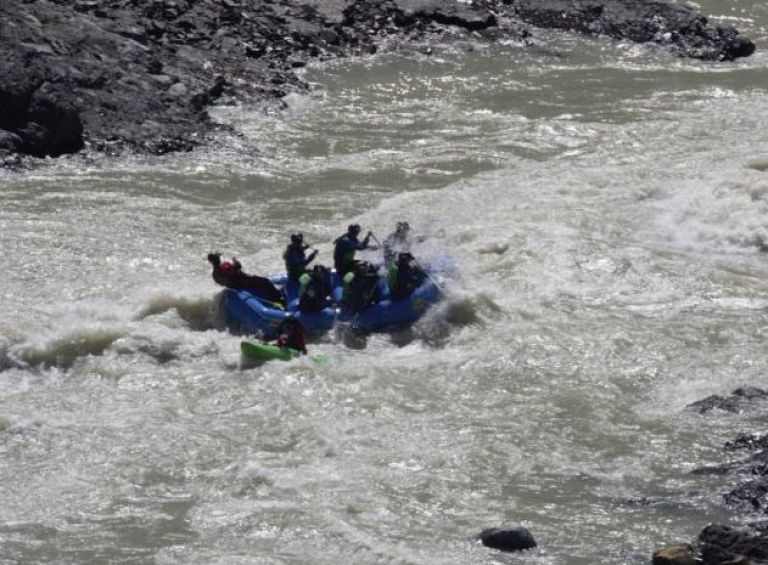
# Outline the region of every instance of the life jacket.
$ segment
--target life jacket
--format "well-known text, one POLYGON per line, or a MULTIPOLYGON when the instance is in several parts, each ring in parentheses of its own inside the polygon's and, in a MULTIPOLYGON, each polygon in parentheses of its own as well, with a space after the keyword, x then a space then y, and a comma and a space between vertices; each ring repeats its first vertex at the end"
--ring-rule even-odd
POLYGON ((378 303, 380 296, 378 285, 378 277, 373 273, 361 275, 351 272, 344 277, 344 295, 343 302, 345 307, 352 311, 358 312, 370 305, 378 303))
POLYGON ((366 248, 367 244, 358 240, 357 237, 348 233, 341 236, 334 241, 334 267, 339 275, 343 276, 353 268, 356 250, 361 250, 366 248))
POLYGON ((425 274, 420 268, 407 265, 398 266, 394 265, 389 272, 388 281, 390 288, 390 295, 392 299, 397 300, 405 298, 414 292, 421 284, 425 278, 425 274))
POLYGON ((326 276, 319 277, 306 273, 300 276, 299 305, 300 311, 318 311, 323 309, 326 305, 326 297, 331 294, 331 286, 326 276))

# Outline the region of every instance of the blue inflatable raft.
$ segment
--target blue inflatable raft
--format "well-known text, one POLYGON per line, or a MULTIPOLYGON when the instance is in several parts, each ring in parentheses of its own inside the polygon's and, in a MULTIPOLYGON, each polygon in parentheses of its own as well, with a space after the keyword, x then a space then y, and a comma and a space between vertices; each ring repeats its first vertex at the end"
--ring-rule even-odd
POLYGON ((316 334, 327 332, 338 322, 351 324, 358 331, 379 331, 407 326, 422 317, 429 307, 442 299, 443 292, 438 284, 439 273, 427 268, 428 275, 422 284, 408 297, 398 300, 391 300, 388 286, 383 277, 379 277, 380 301, 360 312, 352 312, 341 307, 342 285, 333 271, 333 301, 320 312, 303 312, 298 309, 297 285, 286 285, 287 280, 285 276, 268 277, 276 286, 285 290, 288 300, 286 307, 261 299, 246 291, 225 290, 223 294, 223 308, 230 325, 240 332, 259 335, 265 339, 275 338, 278 329, 285 319, 292 316, 299 320, 309 333, 316 334))

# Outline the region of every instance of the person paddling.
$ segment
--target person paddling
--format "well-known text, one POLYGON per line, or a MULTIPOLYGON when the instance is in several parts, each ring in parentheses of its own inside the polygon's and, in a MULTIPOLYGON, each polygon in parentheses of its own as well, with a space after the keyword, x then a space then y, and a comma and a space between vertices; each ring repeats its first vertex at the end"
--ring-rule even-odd
POLYGON ((356 264, 353 270, 346 274, 343 280, 343 284, 342 305, 347 309, 354 312, 359 312, 371 305, 378 303, 380 299, 380 291, 376 271, 373 265, 365 261, 361 261, 356 264))
POLYGON ((303 273, 299 279, 300 286, 299 293, 299 310, 306 312, 317 312, 325 308, 332 293, 332 287, 330 277, 331 274, 325 266, 318 264, 308 273, 303 273))
POLYGON ((355 251, 367 249, 369 246, 369 241, 372 235, 370 230, 362 241, 358 239, 361 229, 359 224, 350 224, 346 233, 338 238, 334 242, 334 267, 340 280, 355 267, 355 251))
POLYGON ((396 225, 395 231, 388 235, 383 242, 383 250, 385 266, 389 269, 394 265, 398 253, 411 251, 411 246, 415 243, 422 243, 426 238, 420 235, 414 236, 407 221, 398 221, 396 225))
POLYGON ((290 243, 286 248, 283 254, 283 258, 285 265, 289 281, 298 281, 300 277, 304 274, 308 266, 315 258, 318 252, 315 250, 307 256, 305 251, 310 248, 304 241, 302 233, 295 233, 290 236, 290 243))
POLYGON ((241 263, 234 257, 227 261, 221 261, 221 253, 208 253, 207 259, 213 267, 212 278, 217 284, 233 290, 247 290, 257 297, 273 303, 283 304, 283 296, 279 289, 267 278, 255 275, 250 275, 243 272, 241 263))
POLYGON ((427 275, 415 260, 412 254, 404 252, 397 254, 397 258, 393 265, 388 272, 388 283, 390 290, 390 295, 393 300, 399 300, 405 298, 411 294, 423 283, 427 275))
POLYGON ((280 347, 286 347, 294 349, 305 355, 307 354, 306 341, 306 331, 301 323, 293 316, 289 316, 281 325, 279 329, 278 338, 275 340, 274 344, 280 347))
POLYGON ((410 252, 410 242, 409 235, 410 227, 407 221, 398 221, 396 225, 395 231, 387 236, 384 240, 383 245, 383 250, 385 266, 389 268, 394 265, 396 257, 399 252, 410 252))

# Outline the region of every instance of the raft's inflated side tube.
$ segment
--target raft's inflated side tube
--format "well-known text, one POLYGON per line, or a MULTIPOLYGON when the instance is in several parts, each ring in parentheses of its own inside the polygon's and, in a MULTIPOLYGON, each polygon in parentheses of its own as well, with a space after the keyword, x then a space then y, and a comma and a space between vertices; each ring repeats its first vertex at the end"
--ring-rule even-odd
MULTIPOLYGON (((431 305, 437 303, 442 297, 442 291, 437 285, 433 276, 428 276, 422 284, 409 296, 400 300, 391 300, 388 287, 383 277, 379 280, 381 295, 380 302, 360 312, 353 312, 330 305, 319 312, 301 312, 298 308, 298 283, 288 283, 285 276, 268 277, 277 287, 284 287, 288 301, 286 310, 272 303, 258 298, 247 291, 226 290, 224 297, 224 307, 228 321, 247 333, 258 334, 267 340, 276 337, 279 326, 290 316, 299 320, 309 333, 324 333, 331 329, 337 321, 349 323, 359 330, 371 331, 407 325, 419 319, 431 305)), ((342 287, 341 281, 333 271, 333 286, 332 297, 337 304, 341 301, 342 287)))
POLYGON ((372 330, 405 325, 416 321, 424 314, 428 307, 440 300, 441 296, 441 291, 433 281, 427 278, 412 294, 405 298, 398 300, 391 300, 386 283, 379 302, 357 313, 342 309, 339 317, 339 321, 350 321, 358 328, 366 330, 372 330))

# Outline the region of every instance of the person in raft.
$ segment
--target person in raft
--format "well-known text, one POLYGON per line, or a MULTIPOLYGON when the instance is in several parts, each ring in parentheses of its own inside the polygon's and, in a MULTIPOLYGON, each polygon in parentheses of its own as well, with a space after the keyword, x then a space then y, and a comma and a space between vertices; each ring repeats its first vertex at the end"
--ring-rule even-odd
POLYGON ((405 298, 414 292, 422 283, 426 277, 426 274, 410 253, 405 252, 398 254, 395 262, 388 272, 388 283, 390 291, 390 295, 393 300, 399 300, 405 298))
POLYGON ((306 251, 310 246, 304 243, 303 233, 295 233, 290 236, 290 244, 288 244, 283 254, 288 280, 292 282, 298 282, 301 276, 305 273, 308 266, 315 258, 318 252, 315 250, 307 256, 306 251))
POLYGON ((353 270, 346 274, 343 280, 343 284, 342 305, 349 310, 355 312, 360 312, 371 305, 378 304, 380 297, 379 280, 374 266, 368 262, 364 261, 356 263, 353 270))
POLYGON ((302 324, 292 316, 288 316, 281 325, 278 331, 278 337, 273 343, 280 347, 288 347, 299 351, 303 354, 307 355, 306 340, 306 332, 302 324))
POLYGON ((400 221, 396 223, 395 231, 388 235, 382 242, 385 265, 387 269, 391 268, 394 264, 398 253, 411 251, 411 246, 415 243, 417 244, 425 241, 427 237, 420 235, 414 236, 407 221, 400 221))
POLYGON ((316 312, 321 310, 326 307, 332 293, 331 274, 329 270, 324 266, 320 264, 316 264, 310 272, 306 272, 301 275, 299 279, 300 286, 299 291, 299 310, 303 312, 316 312))
POLYGON ((334 242, 334 267, 340 280, 348 273, 352 271, 355 265, 355 255, 356 251, 369 248, 369 241, 372 235, 370 230, 362 241, 358 239, 361 229, 359 224, 350 224, 346 233, 338 238, 334 242))
POLYGON ((241 263, 234 257, 228 261, 221 261, 221 253, 217 252, 208 254, 207 258, 213 267, 212 278, 217 284, 233 290, 247 290, 257 297, 273 303, 283 304, 283 296, 279 289, 267 278, 255 275, 250 275, 243 272, 241 263))
POLYGON ((396 257, 399 252, 410 252, 410 239, 409 235, 410 227, 407 221, 401 221, 396 223, 395 231, 388 235, 383 242, 383 250, 385 266, 389 268, 394 265, 396 257))

